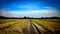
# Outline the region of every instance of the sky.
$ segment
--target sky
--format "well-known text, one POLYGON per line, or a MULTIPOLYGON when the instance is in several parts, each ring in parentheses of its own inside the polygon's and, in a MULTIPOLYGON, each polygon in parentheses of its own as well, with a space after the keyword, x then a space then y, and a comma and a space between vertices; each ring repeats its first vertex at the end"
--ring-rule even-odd
POLYGON ((23 16, 32 17, 60 17, 60 0, 0 0, 0 16, 11 17, 25 17, 23 16))

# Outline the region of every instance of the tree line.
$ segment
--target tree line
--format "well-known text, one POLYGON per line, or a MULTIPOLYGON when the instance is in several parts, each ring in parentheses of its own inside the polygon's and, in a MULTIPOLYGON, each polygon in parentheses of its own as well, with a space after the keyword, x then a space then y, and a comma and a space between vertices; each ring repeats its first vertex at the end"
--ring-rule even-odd
POLYGON ((0 19, 12 19, 10 18, 15 19, 31 19, 29 18, 34 19, 60 19, 60 17, 42 17, 38 18, 30 17, 23 16, 25 17, 8 17, 0 16, 0 19))

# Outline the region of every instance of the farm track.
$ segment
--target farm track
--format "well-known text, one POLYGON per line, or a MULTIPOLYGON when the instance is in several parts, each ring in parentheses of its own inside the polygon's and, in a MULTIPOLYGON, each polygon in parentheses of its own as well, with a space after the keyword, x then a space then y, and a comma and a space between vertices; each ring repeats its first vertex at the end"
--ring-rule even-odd
POLYGON ((20 24, 20 20, 13 22, 7 23, 7 25, 5 24, 0 24, 0 34, 56 34, 54 31, 54 33, 50 30, 49 30, 41 25, 40 25, 36 23, 31 19, 30 20, 24 21, 21 23, 20 24), (5 25, 5 26, 4 27, 4 25, 5 25))
POLYGON ((25 32, 24 30, 25 34, 53 34, 52 33, 52 32, 46 28, 40 25, 39 25, 31 20, 30 21, 30 22, 27 26, 25 30, 24 28, 25 32), (47 32, 48 32, 49 33, 47 33, 47 32))

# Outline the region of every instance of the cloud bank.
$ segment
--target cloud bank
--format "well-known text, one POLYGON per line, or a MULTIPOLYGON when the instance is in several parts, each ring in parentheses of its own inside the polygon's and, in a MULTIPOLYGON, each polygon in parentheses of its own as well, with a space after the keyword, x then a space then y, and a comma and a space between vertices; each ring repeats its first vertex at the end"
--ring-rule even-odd
POLYGON ((11 17, 22 17, 26 16, 29 17, 27 16, 32 17, 55 17, 53 16, 57 17, 60 17, 60 11, 58 11, 54 9, 48 7, 44 7, 44 8, 48 8, 50 9, 42 10, 36 10, 24 11, 13 11, 1 10, 0 12, 0 16, 11 17))

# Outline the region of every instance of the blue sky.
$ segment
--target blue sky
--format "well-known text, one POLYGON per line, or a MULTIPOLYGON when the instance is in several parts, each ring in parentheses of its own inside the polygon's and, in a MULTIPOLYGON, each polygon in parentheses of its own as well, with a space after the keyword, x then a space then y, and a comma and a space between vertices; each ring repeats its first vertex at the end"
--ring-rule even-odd
POLYGON ((60 17, 59 14, 60 16, 60 0, 0 0, 0 8, 1 12, 0 10, 0 16, 13 17, 21 17, 25 16, 34 17, 50 17, 55 16, 60 17), (53 16, 53 14, 54 14, 54 15, 53 16))

